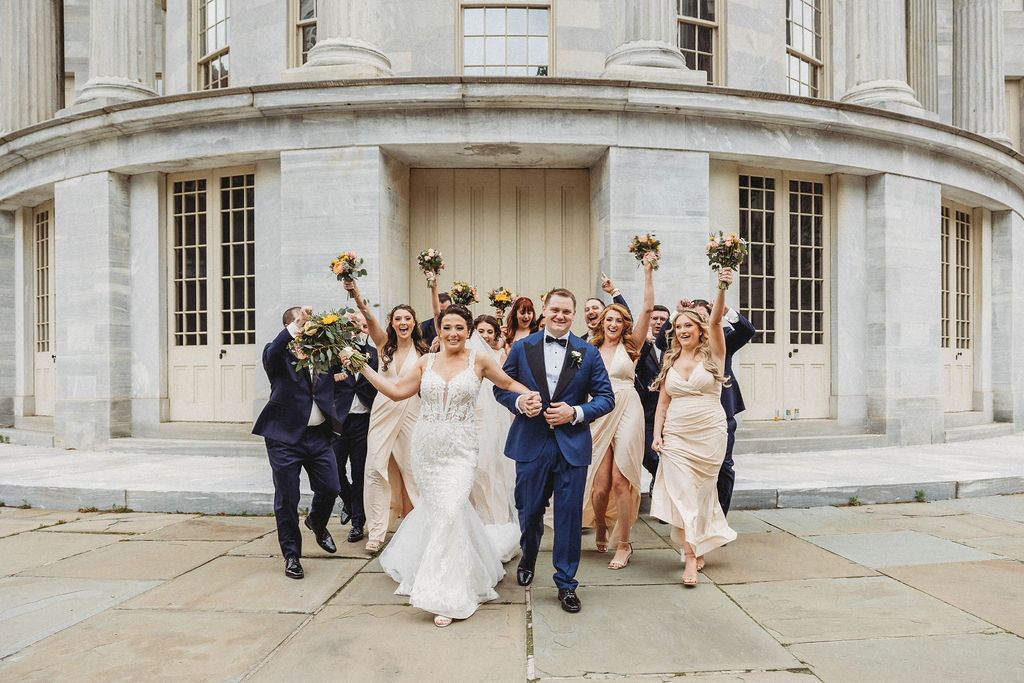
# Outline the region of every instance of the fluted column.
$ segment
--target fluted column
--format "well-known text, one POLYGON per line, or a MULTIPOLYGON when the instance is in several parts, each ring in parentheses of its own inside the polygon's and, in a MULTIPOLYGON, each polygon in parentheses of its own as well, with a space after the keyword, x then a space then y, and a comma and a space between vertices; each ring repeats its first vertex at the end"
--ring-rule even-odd
POLYGON ((707 83, 707 74, 702 71, 694 71, 688 68, 676 42, 677 18, 674 0, 621 0, 618 20, 622 29, 623 42, 607 55, 603 77, 627 80, 650 80, 702 84, 707 83))
POLYGON ((76 104, 87 102, 101 103, 136 100, 155 96, 156 46, 154 31, 156 16, 155 0, 90 0, 90 42, 89 79, 76 99, 76 104))
POLYGON ((1003 56, 1003 16, 1001 0, 953 0, 953 125, 960 127, 1008 144, 1005 119, 1005 90, 1003 56))
POLYGON ((907 81, 906 22, 905 0, 858 0, 847 3, 847 76, 848 90, 841 100, 849 103, 920 114, 921 106, 907 81))
POLYGON ((0 132, 20 129, 53 117, 58 107, 57 20, 54 4, 50 2, 26 2, 19 0, 0 0, 0 132))
POLYGON ((377 3, 364 0, 317 0, 317 42, 309 52, 306 64, 296 69, 290 69, 282 74, 282 80, 313 80, 388 77, 393 75, 389 58, 379 48, 383 15, 377 3))
POLYGON ((933 112, 938 112, 938 102, 937 36, 938 32, 936 0, 907 0, 907 67, 908 83, 923 108, 933 112))

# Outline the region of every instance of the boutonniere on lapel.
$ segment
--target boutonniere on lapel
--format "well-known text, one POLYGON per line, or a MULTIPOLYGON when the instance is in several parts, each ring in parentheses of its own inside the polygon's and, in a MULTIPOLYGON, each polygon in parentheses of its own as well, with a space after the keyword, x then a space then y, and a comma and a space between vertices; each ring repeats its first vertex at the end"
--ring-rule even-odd
POLYGON ((583 355, 579 350, 573 350, 570 354, 570 362, 573 367, 579 369, 582 363, 583 355))

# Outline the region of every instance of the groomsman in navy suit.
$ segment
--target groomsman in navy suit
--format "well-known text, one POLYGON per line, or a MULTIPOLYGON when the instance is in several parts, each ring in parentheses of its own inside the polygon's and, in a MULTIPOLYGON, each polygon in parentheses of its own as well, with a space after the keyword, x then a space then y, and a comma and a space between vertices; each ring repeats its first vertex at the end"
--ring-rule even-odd
MULTIPOLYGON (((352 373, 344 369, 335 374, 333 410, 331 416, 331 426, 335 435, 332 446, 337 465, 342 503, 341 524, 346 524, 350 519, 352 524, 347 540, 352 544, 363 539, 366 520, 363 503, 363 480, 367 449, 367 438, 371 408, 378 391, 361 373, 352 373), (347 464, 351 464, 351 482, 348 477, 347 464)), ((369 357, 368 365, 376 371, 378 365, 378 355, 376 349, 366 343, 366 320, 360 313, 352 313, 347 316, 363 329, 362 338, 355 348, 369 357)))
MULTIPOLYGON (((728 434, 725 458, 721 467, 717 483, 720 504, 725 514, 729 512, 735 480, 734 465, 732 456, 737 425, 735 415, 743 411, 745 407, 740 389, 732 368, 733 354, 750 341, 757 331, 753 325, 735 309, 727 308, 723 318, 726 347, 723 374, 730 378, 729 386, 722 386, 721 401, 726 414, 728 434)), ((681 300, 677 308, 680 312, 683 308, 696 306, 703 307, 710 316, 711 304, 707 300, 698 299, 693 301, 681 300)), ((671 333, 672 320, 669 324, 664 325, 656 341, 656 345, 664 351, 667 347, 667 334, 671 333)))
MULTIPOLYGON (((664 351, 654 343, 670 316, 668 307, 658 304, 653 307, 650 319, 650 342, 644 345, 636 365, 635 386, 644 409, 645 421, 645 448, 643 466, 654 478, 657 470, 659 459, 658 453, 652 450, 654 427, 654 418, 660 392, 650 390, 650 386, 659 373, 664 351)), ((651 485, 653 489, 653 478, 651 485)))
MULTIPOLYGON (((584 319, 588 327, 588 331, 583 338, 588 340, 590 332, 597 323, 601 313, 607 305, 600 298, 593 297, 586 300, 584 307, 584 319)), ((629 311, 629 308, 621 294, 619 289, 615 287, 611 279, 601 272, 601 286, 604 291, 612 296, 613 302, 621 305, 629 311)))
POLYGON ((542 534, 544 512, 549 500, 554 496, 554 538, 552 558, 555 569, 554 579, 562 608, 571 614, 580 611, 581 603, 575 591, 578 585, 575 576, 580 561, 582 510, 587 470, 592 458, 590 422, 614 409, 614 394, 600 353, 595 346, 569 332, 577 309, 575 297, 566 289, 554 289, 547 294, 544 306, 546 328, 514 343, 504 366, 505 373, 537 393, 523 396, 494 387, 494 397, 516 416, 506 439, 505 455, 516 461, 515 501, 520 523, 522 556, 517 569, 517 582, 524 587, 532 582, 542 534))
MULTIPOLYGON (((432 317, 420 323, 420 329, 424 339, 429 347, 437 336, 435 319, 432 317)), ((441 312, 445 311, 451 304, 451 297, 447 292, 438 293, 438 300, 441 312)))
POLYGON ((282 317, 284 328, 263 350, 263 364, 271 386, 270 399, 254 424, 253 433, 264 437, 272 471, 275 490, 274 508, 279 542, 285 561, 285 575, 291 578, 302 579, 305 574, 299 560, 301 553, 301 535, 298 523, 298 506, 300 499, 299 472, 305 467, 313 492, 313 500, 304 524, 313 531, 319 546, 329 553, 336 553, 336 546, 326 527, 340 490, 337 467, 331 447, 331 431, 326 416, 333 413, 334 375, 326 372, 314 378, 308 369, 296 370, 293 364, 295 357, 287 346, 299 333, 312 311, 310 307, 294 307, 286 310, 282 317))

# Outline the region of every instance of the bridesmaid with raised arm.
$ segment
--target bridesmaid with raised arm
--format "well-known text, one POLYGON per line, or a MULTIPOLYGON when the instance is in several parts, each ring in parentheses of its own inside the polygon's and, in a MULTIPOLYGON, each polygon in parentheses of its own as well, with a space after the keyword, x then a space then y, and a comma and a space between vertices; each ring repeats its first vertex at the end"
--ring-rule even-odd
MULTIPOLYGON (((411 436, 419 415, 420 401, 418 395, 399 401, 394 401, 379 392, 372 405, 367 439, 367 454, 364 478, 364 501, 368 538, 366 549, 374 553, 383 546, 388 529, 398 515, 405 518, 412 509, 419 494, 411 473, 410 460, 411 436)), ((380 325, 362 297, 354 279, 344 283, 367 321, 369 334, 379 352, 379 373, 390 381, 397 381, 415 369, 419 357, 427 353, 428 348, 422 337, 414 309, 405 304, 396 305, 388 315, 386 332, 380 325)))
POLYGON ((510 349, 513 343, 539 330, 539 323, 532 300, 527 297, 518 297, 511 308, 503 332, 505 340, 506 352, 510 349))
MULTIPOLYGON (((650 514, 672 525, 672 539, 681 546, 685 567, 682 579, 683 586, 692 587, 698 583, 697 573, 703 566, 706 553, 735 539, 737 533, 729 527, 718 500, 717 479, 726 452, 727 440, 726 416, 720 400, 722 386, 730 381, 722 373, 726 350, 724 332, 721 323, 725 306, 725 289, 719 289, 710 316, 701 308, 684 309, 675 319, 661 369, 651 388, 660 390, 655 417, 652 449, 660 453, 660 462, 654 482, 650 514)), ((731 283, 733 275, 728 267, 718 272, 720 282, 731 283)))
POLYGON ((615 397, 615 406, 612 412, 591 423, 593 457, 588 473, 584 498, 583 525, 596 527, 596 548, 600 553, 608 550, 608 527, 614 525, 613 536, 617 544, 616 553, 607 568, 617 570, 625 567, 633 553, 630 537, 631 529, 638 516, 641 493, 641 472, 645 446, 645 427, 643 406, 635 389, 635 368, 647 339, 650 317, 654 307, 653 262, 654 254, 650 254, 643 263, 645 279, 643 301, 635 325, 628 308, 615 302, 602 311, 587 340, 599 349, 611 382, 615 397))

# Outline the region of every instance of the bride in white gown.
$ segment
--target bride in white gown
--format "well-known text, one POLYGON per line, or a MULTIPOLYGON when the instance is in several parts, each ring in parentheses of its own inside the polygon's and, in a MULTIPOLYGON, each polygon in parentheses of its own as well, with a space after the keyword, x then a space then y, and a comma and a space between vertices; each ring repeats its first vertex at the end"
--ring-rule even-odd
POLYGON ((421 393, 421 414, 412 436, 411 469, 421 497, 380 557, 382 568, 399 583, 396 594, 408 595, 411 605, 436 614, 435 624, 441 626, 470 617, 481 603, 498 598, 494 587, 505 574, 501 559, 510 558, 519 547, 519 527, 506 524, 485 527, 468 500, 475 479, 479 453, 475 411, 481 377, 500 387, 522 394, 531 394, 534 400, 526 402, 531 410, 540 406, 540 396, 504 373, 493 356, 465 348, 472 328, 472 316, 464 306, 452 305, 441 314, 439 332, 443 344, 441 352, 422 356, 413 370, 392 383, 367 367, 361 372, 381 393, 396 401, 421 393))

